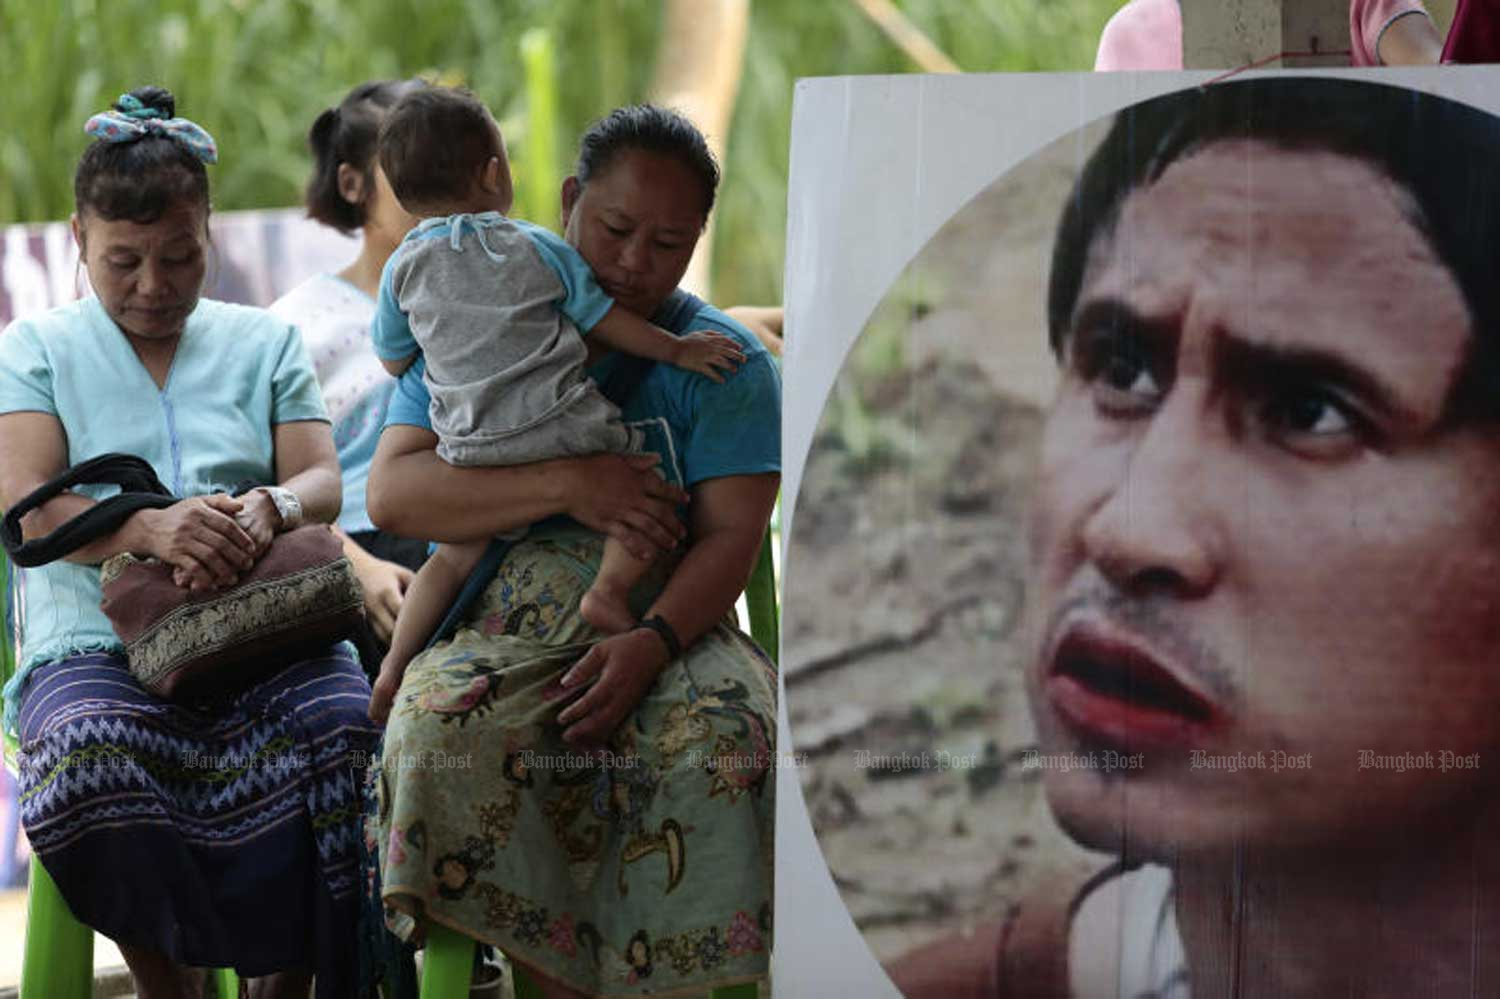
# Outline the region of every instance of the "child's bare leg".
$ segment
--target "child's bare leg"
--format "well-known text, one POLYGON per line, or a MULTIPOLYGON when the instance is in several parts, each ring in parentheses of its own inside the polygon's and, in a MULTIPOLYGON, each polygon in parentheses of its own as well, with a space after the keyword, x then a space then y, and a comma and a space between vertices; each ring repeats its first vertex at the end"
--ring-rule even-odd
POLYGON ((583 597, 580 606, 580 613, 584 620, 599 630, 611 634, 627 631, 637 623, 628 605, 629 592, 652 565, 651 560, 638 559, 620 541, 607 536, 599 571, 592 585, 583 597))
POLYGON ((466 579, 486 550, 488 541, 461 544, 443 544, 431 555, 418 572, 407 592, 399 614, 389 651, 382 661, 372 692, 369 715, 372 720, 384 724, 399 688, 407 665, 424 647, 434 631, 439 626, 466 579))

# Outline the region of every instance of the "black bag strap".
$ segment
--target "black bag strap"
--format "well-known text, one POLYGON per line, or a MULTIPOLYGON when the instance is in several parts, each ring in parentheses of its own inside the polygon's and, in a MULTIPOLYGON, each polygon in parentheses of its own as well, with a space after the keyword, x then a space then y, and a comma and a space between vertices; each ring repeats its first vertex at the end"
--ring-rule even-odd
POLYGON ((161 509, 178 501, 160 481, 151 465, 139 457, 117 453, 108 453, 77 464, 24 497, 0 519, 0 542, 13 562, 19 566, 29 568, 48 564, 113 531, 140 509, 161 509), (24 542, 20 524, 22 518, 51 499, 79 484, 112 484, 120 486, 122 491, 97 503, 43 537, 24 542))

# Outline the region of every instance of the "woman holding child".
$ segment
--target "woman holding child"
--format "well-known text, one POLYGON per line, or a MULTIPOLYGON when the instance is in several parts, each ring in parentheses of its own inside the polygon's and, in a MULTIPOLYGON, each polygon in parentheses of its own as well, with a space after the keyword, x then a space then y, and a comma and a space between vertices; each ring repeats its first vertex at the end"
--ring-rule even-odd
POLYGON ((374 824, 386 900, 399 911, 498 945, 554 997, 696 992, 765 976, 770 937, 775 677, 771 663, 726 619, 758 553, 779 483, 779 379, 768 353, 739 324, 677 288, 712 206, 719 174, 700 133, 682 117, 654 107, 618 109, 590 129, 562 194, 565 236, 612 302, 677 336, 708 329, 733 339, 744 361, 722 382, 673 366, 610 353, 589 369, 628 427, 643 432, 650 455, 592 454, 511 465, 452 466, 439 457, 419 362, 402 376, 372 468, 369 501, 374 522, 398 534, 468 545, 522 529, 456 635, 412 659, 390 712, 374 824), (606 533, 652 564, 617 632, 608 635, 585 621, 579 606, 599 567, 606 533))
MULTIPOLYGON (((137 683, 100 604, 100 561, 121 552, 150 555, 176 567, 179 584, 200 590, 230 585, 267 550, 273 536, 302 520, 332 522, 341 506, 338 467, 326 413, 311 366, 294 328, 264 311, 201 299, 208 255, 209 186, 204 166, 218 157, 211 137, 191 121, 177 117, 172 95, 152 86, 129 93, 86 126, 95 138, 76 167, 73 229, 95 296, 13 324, 0 339, 0 501, 8 507, 70 466, 110 451, 145 458, 180 501, 166 509, 138 511, 112 533, 23 576, 22 665, 5 689, 6 729, 20 741, 23 816, 30 841, 77 918, 117 941, 144 999, 202 994, 202 966, 230 966, 251 977, 251 996, 305 996, 315 973, 320 998, 353 995, 359 879, 356 831, 363 758, 377 734, 364 715, 370 690, 354 659, 340 648, 287 667, 245 691, 197 703, 163 702, 137 683), (266 484, 233 500, 223 491, 245 479, 266 484)), ((21 521, 27 539, 45 535, 91 506, 99 489, 57 495, 21 521)))

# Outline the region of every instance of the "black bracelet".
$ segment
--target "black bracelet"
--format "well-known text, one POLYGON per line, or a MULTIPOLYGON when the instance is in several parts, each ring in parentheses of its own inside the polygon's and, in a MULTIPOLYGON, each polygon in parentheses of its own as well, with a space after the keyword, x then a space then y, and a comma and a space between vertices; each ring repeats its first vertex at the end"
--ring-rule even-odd
POLYGON ((643 628, 653 631, 660 636, 667 648, 669 655, 669 662, 680 658, 682 654, 682 645, 675 631, 669 623, 659 615, 654 615, 639 622, 637 630, 643 628))

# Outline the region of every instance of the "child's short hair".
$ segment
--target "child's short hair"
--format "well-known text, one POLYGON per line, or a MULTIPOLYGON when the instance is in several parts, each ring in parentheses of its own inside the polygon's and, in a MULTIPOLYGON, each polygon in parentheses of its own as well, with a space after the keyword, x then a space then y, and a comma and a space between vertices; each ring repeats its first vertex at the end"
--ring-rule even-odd
POLYGON ((408 209, 461 198, 468 194, 478 174, 490 158, 499 155, 498 129, 484 104, 466 89, 430 86, 407 93, 391 109, 380 131, 378 150, 379 162, 398 200, 408 209))

